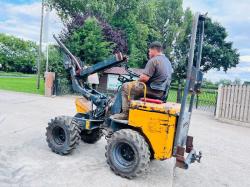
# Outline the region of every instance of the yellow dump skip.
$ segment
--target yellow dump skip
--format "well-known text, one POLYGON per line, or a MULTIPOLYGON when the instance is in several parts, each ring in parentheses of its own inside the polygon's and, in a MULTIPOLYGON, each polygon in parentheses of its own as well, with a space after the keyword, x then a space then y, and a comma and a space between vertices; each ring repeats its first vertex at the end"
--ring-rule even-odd
POLYGON ((160 160, 168 159, 172 157, 172 152, 175 132, 176 124, 177 117, 180 110, 180 105, 175 103, 169 103, 157 104, 139 101, 131 101, 131 104, 129 114, 129 126, 139 127, 147 138, 154 153, 154 158, 160 160))
POLYGON ((91 106, 88 101, 85 100, 87 99, 81 98, 76 98, 75 102, 77 113, 86 113, 90 111, 91 110, 91 106))

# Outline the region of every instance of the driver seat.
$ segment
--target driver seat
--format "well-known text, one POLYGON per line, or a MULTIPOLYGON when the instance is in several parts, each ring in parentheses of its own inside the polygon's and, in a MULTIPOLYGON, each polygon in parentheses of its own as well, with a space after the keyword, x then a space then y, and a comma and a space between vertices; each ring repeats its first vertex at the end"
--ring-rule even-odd
POLYGON ((166 100, 167 102, 170 86, 171 80, 167 80, 165 92, 164 90, 163 95, 162 97, 157 97, 157 96, 149 98, 141 98, 140 100, 144 102, 146 102, 158 104, 166 103, 166 100))

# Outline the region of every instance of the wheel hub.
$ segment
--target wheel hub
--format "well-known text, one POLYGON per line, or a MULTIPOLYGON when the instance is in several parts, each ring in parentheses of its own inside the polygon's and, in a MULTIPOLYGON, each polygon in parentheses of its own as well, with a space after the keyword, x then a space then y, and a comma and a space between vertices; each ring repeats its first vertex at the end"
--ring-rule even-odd
POLYGON ((61 145, 65 142, 66 138, 66 135, 64 129, 60 127, 55 127, 52 132, 54 141, 59 145, 61 145))
POLYGON ((131 167, 133 164, 135 160, 135 153, 131 146, 129 144, 125 143, 118 143, 115 148, 113 154, 114 160, 117 165, 121 167, 131 167))
POLYGON ((127 145, 122 144, 120 150, 121 148, 120 152, 121 150, 121 155, 124 159, 128 161, 132 161, 134 158, 134 153, 131 147, 127 145))

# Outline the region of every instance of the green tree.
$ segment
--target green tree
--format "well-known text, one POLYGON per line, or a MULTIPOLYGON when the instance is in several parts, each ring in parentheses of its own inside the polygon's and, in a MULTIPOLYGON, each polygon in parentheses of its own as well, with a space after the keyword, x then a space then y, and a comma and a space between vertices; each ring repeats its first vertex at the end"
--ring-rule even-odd
POLYGON ((235 78, 235 80, 233 82, 234 85, 241 85, 242 83, 241 79, 239 78, 235 78))
POLYGON ((202 69, 205 73, 206 72, 212 69, 216 69, 219 70, 221 69, 226 72, 229 69, 236 66, 239 62, 239 59, 240 55, 237 50, 238 49, 233 48, 233 42, 228 42, 227 39, 228 33, 227 33, 225 28, 220 24, 216 22, 214 22, 209 18, 208 18, 205 23, 205 32, 203 49, 202 62, 201 61, 202 69))
MULTIPOLYGON (((147 61, 147 52, 148 44, 153 41, 158 40, 163 41, 163 32, 167 33, 166 29, 164 30, 163 26, 167 20, 171 20, 171 24, 168 24, 167 30, 171 29, 173 34, 173 27, 176 27, 176 23, 175 26, 171 25, 175 14, 172 17, 172 14, 167 14, 167 17, 162 14, 157 14, 159 8, 161 12, 166 12, 166 8, 173 5, 175 0, 170 1, 165 5, 163 0, 159 3, 155 0, 111 0, 102 2, 98 1, 84 1, 78 0, 72 1, 64 0, 58 1, 52 0, 48 0, 49 4, 58 11, 62 19, 66 20, 78 13, 83 13, 89 12, 95 15, 100 15, 108 21, 113 26, 120 29, 124 30, 127 37, 128 45, 128 55, 131 57, 129 62, 130 66, 139 67, 143 67, 145 62, 147 61), (160 17, 165 16, 160 20, 156 22, 157 18, 162 18, 160 17), (141 58, 135 58, 135 56, 140 57, 141 58), (166 7, 162 7, 163 4, 166 7)), ((174 39, 166 35, 168 50, 169 52, 171 47, 168 41, 173 41, 174 39)))
POLYGON ((93 64, 97 62, 101 61, 108 57, 111 53, 112 45, 110 42, 106 42, 104 39, 101 28, 98 23, 98 21, 94 18, 88 18, 83 26, 75 31, 66 43, 66 44, 73 53, 83 61, 88 64, 93 64))
MULTIPOLYGON (((149 43, 155 40, 163 42, 166 49, 165 52, 170 59, 174 64, 175 73, 174 78, 180 82, 185 78, 187 59, 189 48, 189 42, 193 16, 190 10, 191 9, 183 10, 182 6, 183 0, 106 0, 108 1, 88 0, 84 1, 80 0, 62 0, 58 1, 54 0, 48 0, 49 4, 58 11, 64 20, 73 16, 77 13, 88 12, 101 16, 109 22, 112 26, 123 30, 126 35, 128 43, 128 54, 130 57, 130 66, 143 67, 143 66, 147 59, 147 48, 149 43)), ((207 19, 205 26, 205 34, 202 59, 201 65, 204 72, 206 72, 212 69, 221 69, 225 71, 232 67, 235 67, 239 62, 239 54, 231 42, 226 41, 227 35, 225 28, 218 23, 214 22, 210 19, 207 19)), ((81 39, 78 35, 73 37, 76 47, 81 43, 81 39)))
POLYGON ((32 73, 35 71, 36 63, 37 47, 35 43, 30 41, 25 41, 16 37, 3 34, 0 34, 0 64, 2 64, 2 70, 4 71, 11 72, 15 72, 32 73))
MULTIPOLYGON (((143 67, 144 62, 147 60, 147 45, 149 30, 148 25, 144 23, 139 21, 140 16, 139 15, 143 0, 116 0, 115 2, 117 7, 116 11, 111 22, 113 26, 120 28, 125 31, 127 38, 129 51, 128 52, 130 56, 129 65, 133 67, 143 67)), ((144 6, 145 8, 145 4, 143 4, 144 6)))
POLYGON ((157 8, 156 15, 156 19, 155 26, 157 30, 159 30, 162 36, 163 41, 163 45, 165 49, 165 53, 171 58, 172 58, 172 54, 174 47, 175 41, 179 33, 180 25, 182 23, 183 11, 182 5, 183 1, 181 0, 157 0, 156 6, 157 8))
MULTIPOLYGON (((213 21, 208 17, 205 22, 205 31, 203 48, 201 64, 201 68, 204 73, 212 69, 223 70, 226 72, 229 69, 236 66, 239 62, 239 54, 235 48, 233 48, 233 43, 226 40, 228 35, 225 28, 218 23, 213 21)), ((187 60, 189 49, 189 38, 187 37, 191 33, 191 29, 193 16, 190 10, 186 10, 185 14, 184 19, 180 27, 180 31, 176 44, 174 51, 174 56, 175 68, 174 78, 177 80, 181 80, 185 78, 186 74, 187 60)))
POLYGON ((108 20, 111 20, 115 12, 116 8, 115 0, 107 0, 103 1, 97 0, 59 0, 61 1, 55 0, 46 0, 46 2, 50 7, 55 9, 63 20, 67 21, 69 18, 77 14, 82 13, 88 12, 92 13, 96 15, 99 15, 104 18, 108 20))
POLYGON ((136 24, 135 26, 136 32, 133 33, 133 38, 131 42, 130 52, 129 65, 133 67, 144 67, 145 64, 143 63, 147 60, 148 46, 147 40, 149 31, 147 25, 143 24, 136 24))
POLYGON ((217 83, 216 81, 216 85, 220 86, 219 85, 227 86, 232 84, 232 81, 227 79, 223 79, 219 80, 217 83))
POLYGON ((219 86, 215 83, 214 83, 211 81, 205 78, 204 77, 202 85, 204 88, 217 89, 218 87, 219 86))
MULTIPOLYGON (((56 76, 56 94, 59 95, 71 94, 72 93, 72 89, 70 77, 70 72, 66 71, 64 67, 64 57, 66 58, 59 47, 59 46, 54 45, 50 45, 49 48, 48 71, 51 72, 55 72, 56 76)), ((43 61, 42 66, 42 72, 45 72, 46 61, 43 61)))
POLYGON ((175 69, 173 78, 178 81, 178 84, 181 84, 182 81, 185 77, 186 73, 187 61, 189 59, 187 59, 189 51, 190 43, 189 37, 191 32, 192 26, 193 17, 192 13, 190 9, 186 9, 179 25, 179 29, 178 34, 176 38, 173 51, 171 60, 172 60, 174 69, 174 71, 175 69))
MULTIPOLYGON (((49 47, 48 60, 48 71, 51 72, 55 72, 57 77, 65 77, 67 76, 67 72, 66 71, 63 64, 63 57, 59 47, 54 45, 50 45, 49 47)), ((45 69, 46 63, 47 62, 43 61, 42 66, 42 72, 45 72, 45 69)))

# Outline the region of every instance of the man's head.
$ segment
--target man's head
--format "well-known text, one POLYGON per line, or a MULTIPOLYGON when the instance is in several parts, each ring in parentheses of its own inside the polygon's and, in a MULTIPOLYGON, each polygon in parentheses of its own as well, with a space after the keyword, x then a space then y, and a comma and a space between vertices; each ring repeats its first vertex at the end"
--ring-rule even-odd
POLYGON ((149 47, 149 57, 150 59, 161 54, 162 54, 163 50, 162 44, 160 42, 156 41, 154 42, 152 42, 149 47))

